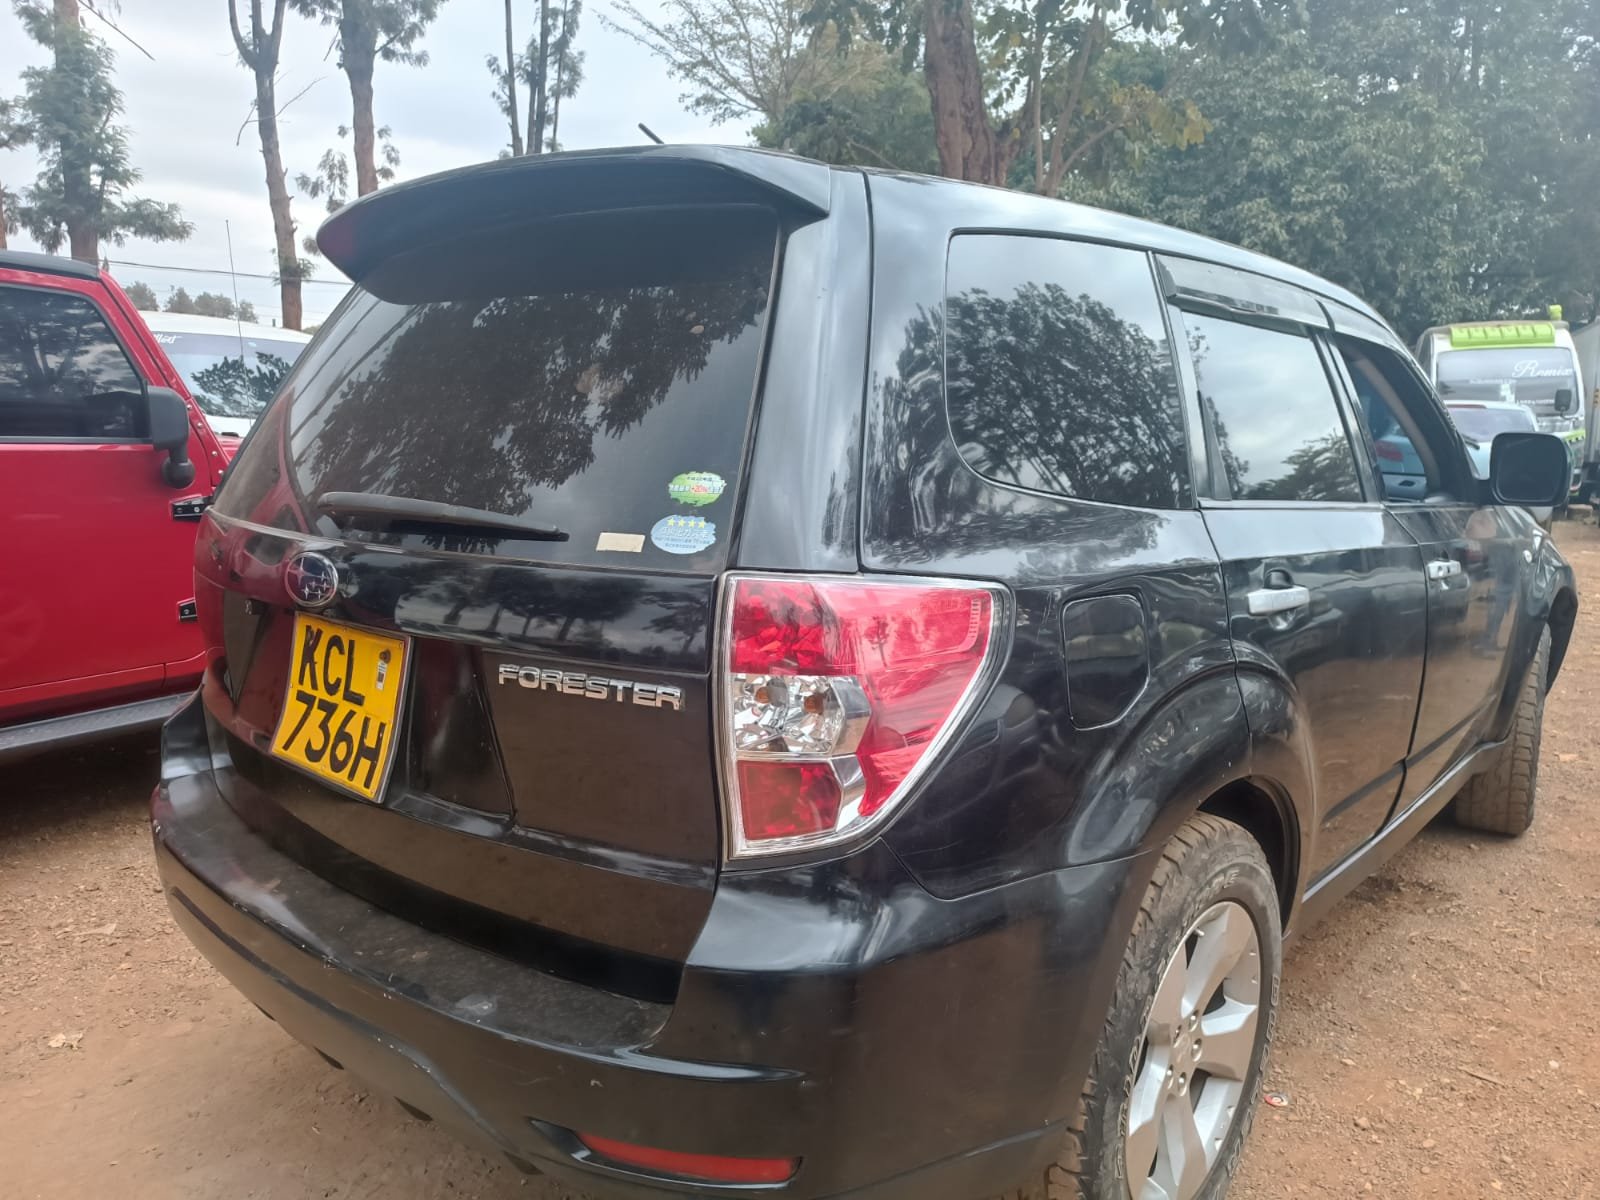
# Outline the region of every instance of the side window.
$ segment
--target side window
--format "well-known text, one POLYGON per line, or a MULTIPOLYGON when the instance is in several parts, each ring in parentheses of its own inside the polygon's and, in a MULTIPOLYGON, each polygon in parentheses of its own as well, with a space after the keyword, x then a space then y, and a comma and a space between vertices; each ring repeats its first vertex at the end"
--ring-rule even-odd
POLYGON ((1201 407, 1208 424, 1208 441, 1231 498, 1246 500, 1333 502, 1363 500, 1353 448, 1317 348, 1309 337, 1185 311, 1183 321, 1195 367, 1201 407))
POLYGON ((1395 352, 1360 339, 1337 335, 1334 341, 1350 377, 1360 407, 1371 452, 1388 501, 1420 500, 1445 488, 1438 455, 1417 419, 1436 417, 1431 399, 1414 373, 1406 367, 1395 352))
POLYGON ((102 314, 87 298, 71 292, 0 285, 0 438, 134 440, 144 437, 143 384, 102 314))
POLYGON ((1138 251, 1055 239, 999 235, 971 235, 954 238, 949 251, 945 313, 945 370, 949 420, 960 454, 975 471, 996 481, 1071 497, 1139 507, 1174 508, 1191 504, 1188 454, 1174 362, 1148 260, 1138 251))

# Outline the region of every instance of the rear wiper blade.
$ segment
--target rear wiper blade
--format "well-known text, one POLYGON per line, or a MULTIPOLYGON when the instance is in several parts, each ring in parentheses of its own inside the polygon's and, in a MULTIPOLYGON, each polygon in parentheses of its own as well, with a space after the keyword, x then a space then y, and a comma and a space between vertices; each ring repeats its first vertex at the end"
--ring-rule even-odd
POLYGON ((502 533, 527 539, 554 541, 568 541, 569 533, 554 526, 527 521, 518 517, 488 510, 416 498, 364 492, 327 491, 316 500, 316 509, 338 520, 342 518, 380 518, 391 524, 450 527, 502 533))

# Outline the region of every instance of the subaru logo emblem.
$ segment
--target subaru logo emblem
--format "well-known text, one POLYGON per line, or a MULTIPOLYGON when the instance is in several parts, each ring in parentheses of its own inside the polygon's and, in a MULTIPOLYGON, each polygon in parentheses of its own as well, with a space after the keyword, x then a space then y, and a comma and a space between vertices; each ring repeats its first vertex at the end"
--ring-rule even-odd
POLYGON ((303 607, 320 608, 332 602, 338 592, 339 580, 337 567, 326 555, 312 551, 302 551, 293 555, 287 562, 284 575, 286 589, 291 599, 303 607))

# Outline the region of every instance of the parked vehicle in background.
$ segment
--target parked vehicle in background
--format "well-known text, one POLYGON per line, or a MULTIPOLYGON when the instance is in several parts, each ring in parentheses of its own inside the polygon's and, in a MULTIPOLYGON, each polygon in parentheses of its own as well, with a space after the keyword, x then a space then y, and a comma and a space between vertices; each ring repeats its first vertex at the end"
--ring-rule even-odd
MULTIPOLYGON (((1530 409, 1516 402, 1466 401, 1446 403, 1445 407, 1457 429, 1462 433, 1474 471, 1480 479, 1488 479, 1491 468, 1493 440, 1503 433, 1536 432, 1536 421, 1530 409)), ((1528 509, 1540 526, 1549 529, 1555 510, 1549 507, 1533 507, 1528 509)))
POLYGON ((224 451, 196 405, 182 393, 180 378, 114 279, 92 266, 54 256, 0 251, 0 508, 5 566, 0 567, 0 761, 48 748, 160 723, 196 685, 205 659, 195 618, 192 558, 196 525, 225 465, 224 451))
POLYGON ((1509 321, 1462 323, 1431 328, 1423 333, 1416 348, 1417 357, 1446 404, 1463 401, 1518 403, 1530 409, 1540 431, 1555 434, 1568 444, 1572 467, 1572 491, 1579 490, 1586 447, 1586 408, 1580 401, 1578 355, 1567 323, 1554 319, 1545 321, 1509 321))
POLYGON ((249 431, 311 338, 298 331, 213 317, 152 311, 140 313, 215 431, 226 436, 241 437, 249 431))
POLYGON ((1477 401, 1445 401, 1445 407, 1456 427, 1466 438, 1469 456, 1480 478, 1487 479, 1489 475, 1492 443, 1497 436, 1511 432, 1532 432, 1537 430, 1536 418, 1528 407, 1517 402, 1477 401))
POLYGON ((203 522, 194 560, 209 661, 199 694, 164 729, 162 781, 152 797, 155 853, 174 919, 228 978, 295 1038, 515 1162, 591 1195, 973 1200, 1026 1184, 1028 1195, 1214 1200, 1227 1187, 1260 1093, 1286 935, 1307 927, 1446 807, 1466 826, 1514 836, 1532 822, 1543 698, 1564 657, 1578 606, 1570 567, 1521 507, 1565 494, 1566 449, 1545 433, 1502 434, 1485 481, 1411 356, 1366 303, 1307 272, 1190 234, 1037 196, 726 148, 666 147, 511 159, 381 189, 331 216, 317 241, 357 286, 265 413, 203 522), (1366 406, 1410 439, 1414 463, 1379 457, 1366 406), (1385 490, 1384 474, 1409 464, 1416 498, 1385 490))
POLYGON ((1579 389, 1580 403, 1587 415, 1581 479, 1577 499, 1582 503, 1593 503, 1600 490, 1600 321, 1596 321, 1571 332, 1579 364, 1579 389))

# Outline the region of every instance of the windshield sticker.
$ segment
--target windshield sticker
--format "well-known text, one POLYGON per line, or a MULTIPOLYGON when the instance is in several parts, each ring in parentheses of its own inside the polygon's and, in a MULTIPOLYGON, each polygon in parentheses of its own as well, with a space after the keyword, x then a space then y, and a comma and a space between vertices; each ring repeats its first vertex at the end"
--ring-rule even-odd
POLYGON ((681 503, 696 507, 708 505, 719 499, 725 489, 726 483, 720 475, 703 471, 691 471, 678 474, 668 482, 667 489, 671 498, 681 503))
POLYGON ((658 548, 668 553, 679 555, 686 555, 698 553, 712 546, 716 540, 716 526, 702 517, 685 515, 674 515, 661 518, 651 529, 650 540, 658 548))
POLYGON ((645 536, 641 534, 610 532, 601 532, 598 537, 595 551, 609 551, 635 553, 642 552, 645 536))

